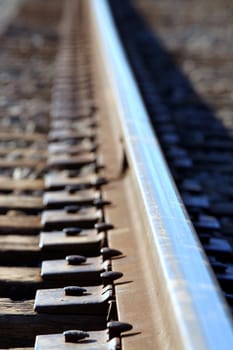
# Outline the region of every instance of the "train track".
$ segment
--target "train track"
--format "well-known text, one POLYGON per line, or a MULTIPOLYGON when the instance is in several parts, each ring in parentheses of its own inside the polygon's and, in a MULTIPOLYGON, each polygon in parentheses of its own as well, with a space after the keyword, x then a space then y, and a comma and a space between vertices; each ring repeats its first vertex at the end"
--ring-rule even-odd
POLYGON ((43 1, 25 1, 15 19, 2 36, 0 63, 4 70, 0 77, 3 88, 1 98, 0 166, 1 172, 0 193, 0 309, 1 349, 135 349, 229 349, 233 343, 231 317, 214 275, 165 162, 159 143, 152 130, 148 115, 120 42, 106 1, 68 0, 62 4, 57 0, 43 1))

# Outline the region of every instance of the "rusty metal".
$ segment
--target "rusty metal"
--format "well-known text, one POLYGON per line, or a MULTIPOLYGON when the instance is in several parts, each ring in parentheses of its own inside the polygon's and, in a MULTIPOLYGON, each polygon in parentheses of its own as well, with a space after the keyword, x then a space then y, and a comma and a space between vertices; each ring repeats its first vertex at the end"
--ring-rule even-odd
MULTIPOLYGON (((128 167, 132 174, 126 173, 122 190, 126 191, 129 205, 132 209, 132 216, 137 225, 132 225, 132 218, 129 222, 125 219, 126 225, 120 225, 118 238, 117 230, 110 235, 110 241, 114 247, 129 253, 125 259, 117 259, 113 261, 114 270, 120 267, 122 271, 127 273, 125 282, 129 286, 116 285, 116 296, 118 303, 118 311, 121 318, 127 315, 133 318, 146 338, 142 339, 136 335, 134 339, 123 339, 123 348, 132 349, 145 347, 146 340, 161 348, 169 347, 175 349, 217 349, 220 342, 226 350, 232 340, 232 322, 211 270, 203 253, 192 226, 183 207, 179 196, 167 169, 159 144, 152 131, 148 116, 121 46, 107 3, 103 1, 99 3, 89 1, 90 10, 93 21, 97 20, 97 24, 93 23, 93 34, 96 41, 96 52, 99 58, 99 66, 102 70, 100 80, 104 86, 113 87, 111 98, 106 92, 106 100, 110 106, 117 106, 111 125, 115 132, 117 125, 123 140, 124 152, 128 161, 128 167), (130 264, 130 259, 137 261, 137 256, 130 246, 132 236, 136 239, 137 253, 144 253, 139 260, 148 267, 138 266, 144 273, 140 275, 136 273, 130 264), (127 294, 129 292, 140 310, 138 314, 129 303, 127 294), (150 321, 139 321, 143 310, 148 310, 150 321), (219 318, 223 320, 226 338, 222 336, 222 331, 219 327, 219 318), (141 289, 139 281, 146 283, 149 293, 141 289), (140 300, 135 292, 131 293, 133 284, 138 289, 140 300), (158 320, 156 325, 151 315, 157 315, 158 320), (158 323, 164 333, 159 335, 158 323), (127 234, 131 235, 126 246, 127 234), (148 297, 148 301, 142 298, 141 294, 148 297), (213 306, 214 305, 215 317, 213 317, 213 306), (166 330, 161 326, 166 323, 166 330), (147 255, 147 261, 142 257, 147 255)), ((123 202, 125 197, 108 188, 107 193, 117 199, 119 204, 123 202)), ((106 217, 113 221, 114 216, 118 219, 118 224, 122 219, 122 211, 119 217, 111 210, 107 209, 106 217)), ((176 142, 176 135, 166 133, 169 143, 176 142)), ((158 114, 165 118, 163 110, 158 110, 158 114)), ((191 166, 187 164, 188 159, 184 159, 185 165, 191 166)))
MULTIPOLYGON (((69 188, 65 191, 48 192, 43 195, 43 202, 44 206, 48 209, 57 209, 62 208, 69 205, 92 206, 95 205, 95 200, 100 197, 99 193, 92 190, 83 190, 81 191, 73 190, 73 188, 69 188)), ((0 198, 0 205, 1 203, 1 196, 0 198)))
POLYGON ((107 337, 107 332, 88 332, 89 337, 85 338, 83 341, 79 341, 80 330, 72 330, 70 336, 65 334, 66 338, 71 339, 71 343, 66 343, 64 338, 64 334, 41 335, 37 337, 35 346, 35 350, 43 350, 47 349, 50 350, 54 349, 65 350, 69 350, 72 343, 72 349, 83 349, 87 348, 91 350, 97 349, 100 350, 118 350, 120 346, 120 338, 114 338, 108 342, 107 337))
MULTIPOLYGON (((47 252, 52 254, 52 252, 64 252, 64 254, 82 254, 93 255, 91 254, 97 255, 104 243, 105 238, 105 234, 102 232, 97 234, 96 230, 82 230, 81 233, 78 229, 78 234, 72 235, 66 233, 68 228, 63 231, 42 232, 40 235, 40 242, 39 244, 42 252, 47 252)), ((71 227, 71 228, 73 232, 73 228, 71 227)))
POLYGON ((81 331, 77 331, 73 330, 74 331, 70 330, 72 331, 65 331, 63 334, 65 338, 65 342, 72 343, 76 343, 81 340, 86 338, 89 337, 89 333, 81 331))
MULTIPOLYGON (((69 330, 61 334, 54 334, 46 336, 38 336, 36 340, 35 348, 36 350, 53 349, 70 349, 63 343, 67 342, 73 345, 72 349, 86 349, 113 350, 120 350, 120 337, 121 333, 129 332, 132 328, 132 325, 122 322, 109 322, 107 325, 107 330, 102 331, 98 332, 84 332, 80 330, 69 330), (74 345, 76 343, 77 347, 74 345)), ((131 333, 126 333, 129 335, 131 333)))
POLYGON ((101 284, 101 277, 102 272, 109 271, 110 267, 110 263, 109 260, 103 261, 102 257, 93 257, 82 259, 78 256, 70 256, 65 259, 42 261, 41 271, 41 275, 44 280, 52 281, 57 280, 66 282, 67 281, 72 281, 78 284, 82 283, 83 286, 86 282, 86 285, 101 284), (83 261, 80 263, 81 259, 83 261))
POLYGON ((65 188, 68 186, 73 187, 78 190, 79 189, 83 189, 95 187, 97 188, 101 186, 102 185, 106 184, 107 180, 97 176, 96 174, 92 174, 84 176, 81 176, 77 174, 68 173, 66 174, 58 172, 54 172, 56 173, 48 174, 45 177, 45 187, 49 190, 57 190, 65 188))
POLYGON ((70 227, 77 226, 81 228, 93 228, 95 224, 102 219, 102 215, 101 211, 98 211, 94 208, 83 208, 75 206, 76 207, 68 207, 64 210, 60 209, 61 210, 51 210, 43 211, 41 218, 41 222, 42 226, 47 230, 53 230, 62 229, 65 227, 70 227))
POLYGON ((87 289, 82 287, 76 286, 70 286, 62 288, 64 289, 65 295, 74 296, 80 296, 87 292, 87 289))
POLYGON ((86 154, 82 154, 78 156, 73 156, 68 154, 66 155, 53 155, 49 156, 48 161, 48 167, 51 168, 64 170, 67 169, 78 169, 86 165, 93 164, 97 162, 96 156, 93 154, 88 153, 86 154))
POLYGON ((74 294, 75 288, 72 288, 72 293, 66 293, 67 289, 52 289, 48 289, 38 290, 36 295, 34 308, 36 312, 41 313, 58 314, 101 315, 107 314, 108 309, 109 305, 108 301, 113 297, 113 293, 112 286, 111 285, 104 287, 85 287, 86 291, 81 294, 74 294))

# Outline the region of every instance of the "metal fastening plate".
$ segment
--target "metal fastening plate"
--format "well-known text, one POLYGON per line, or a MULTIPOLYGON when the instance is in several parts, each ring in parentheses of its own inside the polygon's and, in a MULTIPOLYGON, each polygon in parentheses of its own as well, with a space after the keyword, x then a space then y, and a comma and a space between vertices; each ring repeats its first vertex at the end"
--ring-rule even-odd
POLYGON ((69 174, 67 173, 56 172, 49 174, 48 173, 45 177, 45 185, 46 189, 54 190, 61 189, 67 186, 80 186, 80 188, 87 188, 91 187, 96 183, 97 177, 97 176, 93 174, 84 176, 69 176, 69 174))
POLYGON ((187 207, 195 207, 203 209, 208 209, 209 207, 209 201, 207 197, 208 196, 200 195, 191 195, 186 193, 182 195, 182 196, 184 203, 187 207))
POLYGON ((43 211, 41 218, 41 225, 47 230, 56 230, 62 229, 65 227, 74 227, 74 226, 82 228, 93 228, 95 224, 102 219, 102 214, 101 210, 97 210, 91 207, 89 208, 78 208, 76 212, 67 209, 61 210, 51 210, 43 211))
POLYGON ((86 139, 82 140, 73 142, 72 140, 70 141, 54 142, 50 142, 48 146, 48 152, 49 154, 64 153, 68 151, 66 150, 72 149, 78 153, 82 153, 87 152, 92 149, 93 145, 93 142, 89 139, 86 139))
POLYGON ((194 225, 197 230, 200 230, 200 232, 208 232, 219 231, 220 227, 220 223, 215 217, 201 214, 200 216, 199 214, 198 220, 194 222, 194 225))
POLYGON ((82 290, 84 291, 78 295, 69 295, 69 290, 75 293, 75 286, 71 287, 52 289, 43 289, 37 291, 35 300, 34 309, 36 312, 41 313, 71 314, 88 315, 102 315, 107 314, 108 308, 109 306, 108 301, 113 297, 113 293, 112 286, 110 285, 103 288, 102 286, 79 288, 81 287, 77 287, 77 291, 82 290))
POLYGON ((90 113, 89 112, 89 108, 80 108, 76 109, 75 107, 75 111, 70 110, 66 109, 66 110, 59 108, 53 108, 52 106, 51 120, 55 121, 56 120, 63 120, 65 114, 66 119, 70 121, 70 122, 75 121, 77 121, 77 119, 82 120, 88 118, 89 118, 90 113))
POLYGON ((77 235, 73 235, 71 236, 62 231, 46 232, 42 232, 40 235, 40 241, 39 245, 41 250, 50 252, 52 251, 58 252, 62 252, 66 255, 71 254, 75 254, 94 255, 99 254, 100 249, 103 244, 105 237, 104 232, 98 233, 97 235, 96 230, 83 230, 77 235))
POLYGON ((109 341, 108 340, 108 334, 106 330, 103 331, 93 332, 88 332, 88 337, 75 343, 70 342, 66 342, 63 334, 57 334, 41 335, 36 337, 35 350, 77 350, 81 349, 86 350, 115 350, 119 349, 120 343, 120 338, 115 338, 109 341))
POLYGON ((51 168, 62 169, 77 169, 84 166, 89 164, 96 163, 96 156, 92 153, 85 153, 76 156, 66 155, 50 155, 47 162, 47 166, 51 168))
MULTIPOLYGON (((53 209, 58 209, 68 205, 72 205, 89 206, 94 205, 94 203, 95 199, 100 197, 100 195, 97 191, 91 190, 85 190, 81 191, 75 192, 73 194, 71 190, 69 194, 69 191, 64 191, 48 192, 44 194, 43 199, 43 203, 46 208, 53 209)), ((0 197, 0 207, 1 205, 1 195, 0 197)))
POLYGON ((41 271, 41 275, 44 281, 49 281, 57 281, 55 280, 64 281, 70 283, 75 283, 87 285, 93 285, 100 284, 102 281, 100 275, 102 272, 107 271, 110 263, 107 259, 104 263, 101 255, 98 257, 93 257, 87 258, 86 262, 82 263, 78 265, 72 265, 68 263, 66 259, 50 260, 46 260, 42 262, 41 271))
POLYGON ((223 288, 225 292, 230 293, 231 293, 233 284, 233 266, 228 264, 226 271, 222 272, 217 272, 217 278, 220 283, 221 287, 223 288))
POLYGON ((201 193, 203 189, 199 182, 200 181, 198 181, 194 179, 188 179, 184 180, 181 186, 182 190, 187 192, 194 193, 201 193))
POLYGON ((67 129, 64 130, 59 130, 51 131, 48 136, 50 142, 51 141, 64 141, 72 139, 73 140, 94 139, 95 137, 95 135, 94 135, 92 130, 91 129, 87 130, 84 132, 80 132, 67 129))
POLYGON ((77 145, 73 145, 67 142, 63 142, 61 143, 53 143, 53 144, 49 146, 49 154, 51 155, 66 154, 73 155, 73 156, 85 153, 88 153, 93 151, 93 147, 92 143, 88 143, 90 144, 86 146, 84 142, 77 145))
POLYGON ((75 130, 85 130, 89 128, 90 124, 90 120, 88 119, 79 120, 71 122, 65 118, 64 119, 54 120, 50 123, 50 128, 53 130, 59 130, 70 129, 74 131, 75 130))
POLYGON ((208 255, 213 255, 217 257, 224 257, 225 259, 230 258, 232 258, 232 249, 229 243, 226 239, 221 238, 211 237, 209 240, 209 242, 205 244, 203 244, 203 246, 205 250, 208 255))

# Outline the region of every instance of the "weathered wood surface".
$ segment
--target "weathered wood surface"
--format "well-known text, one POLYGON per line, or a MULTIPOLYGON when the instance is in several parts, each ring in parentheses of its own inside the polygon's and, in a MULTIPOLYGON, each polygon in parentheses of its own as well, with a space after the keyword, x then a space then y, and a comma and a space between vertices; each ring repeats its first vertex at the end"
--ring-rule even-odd
POLYGON ((24 215, 0 215, 0 234, 30 234, 28 235, 34 234, 38 234, 42 228, 42 226, 40 216, 36 215, 32 215, 28 216, 24 215))
POLYGON ((31 236, 11 235, 0 235, 0 255, 4 252, 13 250, 16 251, 28 251, 28 250, 36 252, 39 248, 38 243, 39 245, 39 238, 36 236, 31 236))
MULTIPOLYGON (((43 288, 43 282, 40 276, 40 267, 29 267, 7 266, 0 266, 0 297, 8 297, 14 300, 34 298, 35 293, 38 288, 43 288)), ((1 311, 1 305, 0 307, 0 313, 1 311)))
POLYGON ((42 260, 58 259, 62 259, 71 254, 77 254, 89 256, 94 256, 98 255, 101 245, 104 240, 104 233, 96 234, 95 232, 91 233, 87 229, 87 235, 85 232, 77 236, 67 236, 62 232, 45 232, 39 237, 35 235, 0 235, 0 264, 4 266, 38 266, 42 260))
POLYGON ((43 206, 43 202, 42 197, 33 196, 27 195, 29 196, 23 195, 15 195, 9 194, 11 195, 0 195, 0 210, 1 208, 18 209, 29 209, 42 210, 43 206))
POLYGON ((0 264, 4 266, 34 266, 38 266, 41 260, 41 252, 39 248, 39 240, 38 236, 10 235, 0 235, 0 264))
POLYGON ((45 165, 45 163, 36 159, 30 159, 25 158, 16 160, 4 159, 0 159, 0 168, 5 169, 11 168, 14 169, 19 167, 24 168, 34 168, 38 170, 39 169, 43 169, 45 165))
POLYGON ((0 177, 0 190, 3 191, 13 191, 17 190, 18 191, 22 191, 26 190, 31 191, 36 190, 36 191, 44 189, 44 180, 40 179, 14 179, 6 177, 0 177))
POLYGON ((0 289, 2 284, 17 285, 18 283, 21 284, 30 284, 39 283, 42 281, 40 275, 40 268, 38 267, 20 267, 14 266, 8 267, 0 266, 0 289))
MULTIPOLYGON (((97 284, 98 274, 95 280, 91 280, 91 283, 80 274, 78 268, 76 274, 74 273, 67 276, 64 275, 59 278, 53 278, 47 275, 44 280, 41 275, 40 267, 33 267, 11 266, 0 266, 0 297, 8 297, 14 300, 34 298, 37 289, 60 288, 70 285, 74 284, 80 286, 93 285, 97 284)), ((98 285, 100 282, 98 279, 98 285)), ((0 310, 1 313, 1 307, 0 310)))
POLYGON ((95 231, 86 230, 77 236, 66 236, 64 232, 43 232, 40 236, 34 235, 0 235, 0 265, 5 266, 23 266, 36 267, 41 264, 42 260, 63 259, 68 255, 73 254, 77 254, 89 256, 94 256, 98 255, 101 245, 104 240, 104 233, 97 234, 95 231))
POLYGON ((39 314, 33 311, 34 301, 35 300, 15 301, 5 298, 0 298, 0 318, 1 340, 1 348, 33 347, 36 335, 42 334, 61 333, 65 330, 70 329, 81 329, 86 330, 95 329, 93 330, 104 329, 106 326, 105 321, 103 317, 75 315, 61 315, 39 314))
POLYGON ((21 140, 27 142, 32 142, 39 141, 46 142, 47 140, 47 136, 46 134, 36 133, 30 133, 20 132, 10 131, 8 132, 0 132, 0 140, 3 141, 21 140))

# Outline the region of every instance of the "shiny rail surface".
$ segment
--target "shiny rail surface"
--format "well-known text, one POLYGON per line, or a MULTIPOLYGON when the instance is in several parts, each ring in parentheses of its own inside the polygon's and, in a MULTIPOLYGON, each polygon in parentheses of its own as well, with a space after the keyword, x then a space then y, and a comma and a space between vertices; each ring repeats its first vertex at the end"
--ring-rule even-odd
POLYGON ((0 33, 2 33, 5 29, 7 25, 17 12, 17 10, 19 7, 22 1, 23 0, 15 0, 7 1, 2 0, 1 2, 0 0, 0 33))
POLYGON ((232 323, 229 315, 215 282, 215 279, 206 259, 174 185, 166 165, 157 141, 152 131, 144 105, 125 57, 108 8, 107 2, 103 0, 98 2, 89 2, 94 20, 96 21, 95 28, 99 42, 99 48, 103 61, 109 86, 113 88, 118 113, 122 126, 127 155, 131 167, 135 173, 135 177, 148 229, 146 237, 154 253, 154 261, 158 274, 161 274, 164 283, 163 288, 167 289, 167 302, 171 303, 174 316, 173 322, 178 326, 176 337, 180 338, 180 345, 185 349, 228 349, 233 342, 232 323))

